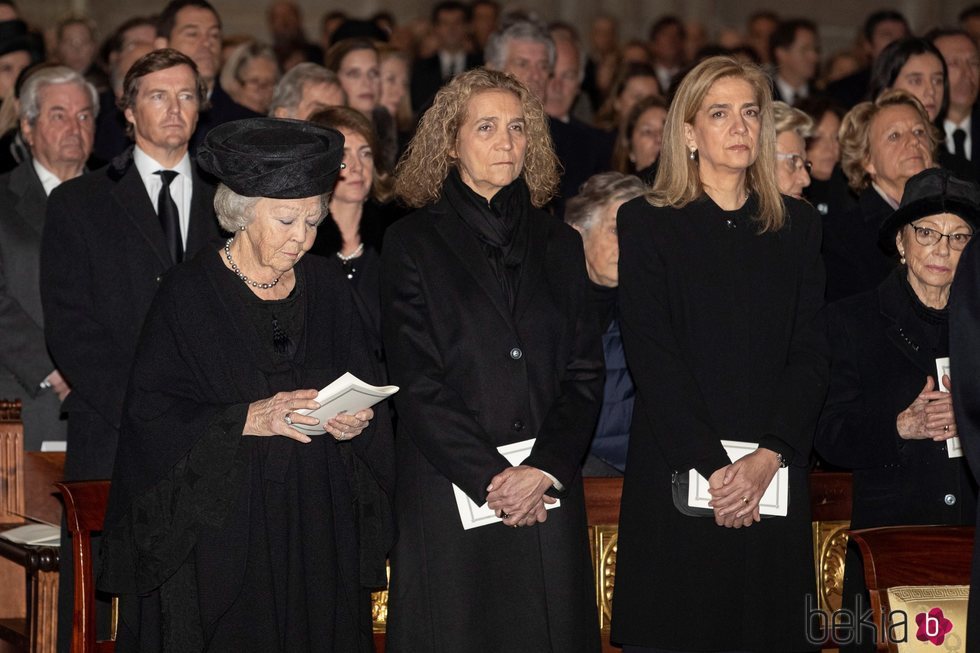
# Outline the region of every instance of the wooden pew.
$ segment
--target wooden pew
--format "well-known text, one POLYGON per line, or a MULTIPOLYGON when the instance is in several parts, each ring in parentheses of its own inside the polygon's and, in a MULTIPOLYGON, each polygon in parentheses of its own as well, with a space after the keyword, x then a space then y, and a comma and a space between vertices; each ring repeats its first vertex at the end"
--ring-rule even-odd
MULTIPOLYGON (((54 653, 56 646, 57 624, 58 564, 59 556, 58 547, 26 547, 0 539, 0 652, 17 651, 32 653, 54 653)), ((62 509, 53 484, 63 479, 64 453, 24 452, 20 401, 0 401, 0 531, 25 524, 24 514, 55 524, 60 524, 62 509)))

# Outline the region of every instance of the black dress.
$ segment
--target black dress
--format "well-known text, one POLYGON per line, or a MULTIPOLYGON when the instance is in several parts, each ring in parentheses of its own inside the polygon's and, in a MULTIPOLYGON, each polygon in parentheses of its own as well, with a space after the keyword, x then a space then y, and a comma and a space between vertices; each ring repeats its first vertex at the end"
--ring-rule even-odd
POLYGON ((852 192, 839 164, 834 167, 831 177, 826 180, 820 180, 811 177, 811 182, 809 186, 803 189, 803 195, 815 208, 820 215, 824 217, 831 215, 841 215, 852 209, 857 203, 857 195, 852 192))
POLYGON ((296 286, 289 298, 271 303, 257 299, 211 249, 167 275, 146 320, 128 393, 103 541, 100 589, 121 595, 119 651, 371 651, 368 587, 384 586, 384 556, 391 533, 387 498, 392 477, 390 430, 384 405, 378 406, 371 427, 349 443, 339 443, 326 434, 305 445, 283 437, 242 437, 248 404, 281 391, 322 387, 348 369, 370 382, 380 377, 365 344, 346 281, 319 258, 303 258, 296 266, 296 286))
MULTIPOLYGON (((964 458, 948 458, 946 443, 929 440, 904 440, 897 435, 896 416, 910 405, 921 390, 928 375, 936 379, 936 358, 949 356, 947 312, 924 307, 908 284, 905 268, 896 269, 878 288, 832 304, 827 311, 828 336, 832 353, 830 390, 819 423, 815 444, 818 453, 831 464, 853 471, 852 529, 884 526, 974 523, 977 490, 964 458)), ((864 596, 863 607, 868 606, 860 553, 854 544, 848 549, 843 590, 844 606, 851 607, 858 595, 864 596)), ((873 651, 872 639, 866 636, 864 645, 845 650, 873 651)))
POLYGON ((623 644, 680 651, 735 650, 786 652, 815 649, 804 636, 806 598, 816 605, 808 483, 808 465, 814 425, 824 398, 827 371, 825 338, 815 319, 823 303, 823 269, 819 253, 820 221, 808 204, 785 197, 788 223, 777 233, 758 234, 753 197, 738 211, 725 212, 706 196, 682 208, 656 208, 641 197, 625 204, 619 211, 620 273, 620 317, 626 354, 637 390, 622 499, 611 639, 623 644), (782 454, 789 462, 789 515, 765 519, 748 528, 732 529, 717 526, 712 518, 684 516, 672 505, 671 474, 694 469, 706 477, 731 462, 719 441, 724 439, 754 442, 782 454))

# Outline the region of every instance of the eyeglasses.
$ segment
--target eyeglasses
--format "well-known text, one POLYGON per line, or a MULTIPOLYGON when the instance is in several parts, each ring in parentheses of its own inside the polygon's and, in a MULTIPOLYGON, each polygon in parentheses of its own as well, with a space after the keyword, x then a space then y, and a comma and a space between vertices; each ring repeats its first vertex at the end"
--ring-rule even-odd
POLYGON ((943 237, 947 238, 949 246, 952 250, 960 251, 964 249, 971 239, 973 234, 968 232, 963 232, 943 234, 936 230, 931 228, 918 226, 914 224, 910 224, 914 232, 916 240, 920 245, 927 246, 933 246, 939 243, 943 237))
POLYGON ((805 169, 808 174, 811 172, 812 167, 812 163, 798 154, 792 153, 794 154, 776 152, 776 158, 779 160, 790 161, 791 171, 796 172, 805 169))

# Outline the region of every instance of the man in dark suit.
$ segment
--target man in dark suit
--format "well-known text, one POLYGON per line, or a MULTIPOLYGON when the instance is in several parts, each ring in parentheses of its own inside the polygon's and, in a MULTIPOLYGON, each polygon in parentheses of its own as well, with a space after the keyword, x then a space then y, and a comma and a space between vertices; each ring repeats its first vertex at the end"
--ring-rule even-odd
POLYGON ((429 105, 436 92, 450 79, 455 75, 482 64, 482 58, 478 55, 467 52, 467 34, 470 21, 470 8, 457 0, 444 0, 433 7, 431 14, 433 32, 439 42, 437 52, 429 57, 418 59, 413 66, 411 78, 411 98, 413 111, 417 113, 429 105))
POLYGON ((44 440, 65 440, 65 422, 60 419, 61 403, 71 390, 49 356, 44 337, 39 280, 39 263, 42 232, 48 195, 58 185, 81 174, 92 149, 95 119, 98 108, 96 89, 79 74, 66 67, 59 66, 42 69, 32 74, 22 86, 19 110, 20 128, 31 154, 30 158, 0 178, 0 206, 5 207, 0 219, 0 334, 0 397, 23 399, 25 449, 38 450, 44 440))
MULTIPOLYGON (((136 144, 106 167, 63 184, 50 196, 41 249, 41 293, 47 342, 54 362, 73 388, 63 406, 68 415, 68 447, 65 466, 66 480, 106 479, 111 477, 125 391, 141 327, 162 276, 175 264, 192 256, 219 233, 213 210, 214 188, 200 177, 187 152, 206 90, 192 59, 170 48, 149 53, 133 64, 124 81, 124 112, 136 144)), ((63 557, 59 602, 60 635, 70 636, 72 590, 70 556, 63 557)))
POLYGON ((887 9, 874 12, 866 19, 863 29, 864 47, 870 57, 869 66, 857 72, 828 84, 826 94, 834 100, 836 104, 847 110, 867 98, 869 90, 871 67, 875 58, 890 44, 911 34, 907 21, 902 14, 894 10, 887 9))
POLYGON ((793 106, 800 100, 808 97, 811 93, 811 83, 816 74, 820 60, 818 36, 816 26, 813 22, 805 19, 793 19, 780 22, 776 29, 770 36, 770 56, 776 67, 773 76, 773 98, 793 106))
POLYGON ((545 109, 550 118, 550 125, 558 156, 565 168, 559 190, 561 202, 578 194, 583 183, 593 175, 609 170, 616 134, 604 132, 571 116, 572 108, 579 95, 584 77, 584 57, 580 43, 575 34, 563 29, 552 29, 551 33, 555 44, 555 57, 553 73, 547 86, 545 109))
POLYGON ((222 27, 220 17, 215 8, 206 0, 171 0, 162 11, 158 18, 156 48, 172 48, 186 55, 195 62, 199 74, 207 88, 207 108, 202 107, 190 146, 193 152, 211 128, 230 121, 261 115, 235 102, 222 88, 217 78, 221 63, 222 27))
MULTIPOLYGON (((508 73, 526 85, 532 94, 539 98, 543 105, 547 104, 548 85, 556 64, 556 43, 544 28, 532 20, 518 20, 491 36, 486 51, 486 64, 488 68, 508 73)), ((593 174, 608 169, 611 147, 603 148, 597 135, 555 118, 550 118, 549 125, 556 152, 563 169, 559 189, 559 196, 552 201, 552 207, 559 217, 563 214, 564 201, 578 193, 579 187, 593 174)), ((568 61, 577 61, 571 57, 568 61)))
POLYGON ((958 155, 976 164, 980 161, 980 112, 977 106, 978 88, 980 88, 980 49, 967 32, 960 30, 935 30, 926 36, 941 53, 946 63, 948 73, 949 95, 948 109, 943 122, 946 149, 952 154, 958 155))

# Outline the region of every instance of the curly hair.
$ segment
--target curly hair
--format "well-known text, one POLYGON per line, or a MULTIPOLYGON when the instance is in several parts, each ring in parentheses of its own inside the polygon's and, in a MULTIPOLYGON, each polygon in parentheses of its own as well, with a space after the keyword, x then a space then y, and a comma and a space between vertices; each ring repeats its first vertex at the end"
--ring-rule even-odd
POLYGON ((431 108, 423 115, 416 132, 396 168, 395 194, 409 206, 419 208, 437 201, 450 170, 456 163, 456 158, 452 155, 461 126, 466 119, 469 102, 478 93, 490 91, 508 91, 518 97, 524 112, 527 147, 522 174, 530 190, 532 205, 541 208, 552 198, 558 186, 559 168, 542 104, 522 83, 507 74, 482 68, 476 68, 456 76, 436 94, 431 108))
POLYGON ((344 129, 360 134, 367 143, 374 155, 374 173, 371 188, 371 197, 382 204, 390 200, 392 181, 383 159, 380 155, 381 149, 380 142, 376 131, 370 121, 359 112, 348 107, 334 106, 319 110, 308 118, 308 122, 338 130, 344 129))
POLYGON ((931 157, 935 162, 937 147, 940 141, 938 130, 929 120, 926 110, 914 96, 903 90, 890 90, 883 93, 873 102, 868 101, 860 103, 851 109, 844 117, 839 132, 841 155, 841 166, 851 188, 858 192, 869 186, 872 180, 866 168, 871 153, 870 132, 873 119, 884 109, 891 106, 909 106, 916 111, 925 127, 928 140, 928 147, 931 157))

